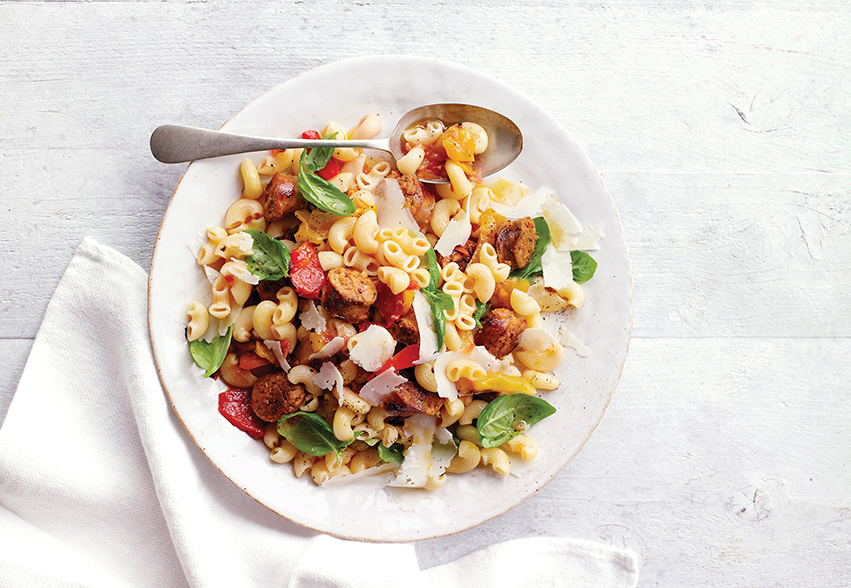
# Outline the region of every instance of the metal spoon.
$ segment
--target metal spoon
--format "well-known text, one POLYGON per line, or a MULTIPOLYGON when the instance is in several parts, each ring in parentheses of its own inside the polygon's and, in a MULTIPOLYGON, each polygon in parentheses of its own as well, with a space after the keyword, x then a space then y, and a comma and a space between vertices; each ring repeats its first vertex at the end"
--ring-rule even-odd
MULTIPOLYGON (((483 176, 488 176, 506 167, 521 153, 523 141, 521 131, 509 118, 485 108, 463 104, 433 104, 414 109, 401 118, 390 138, 363 140, 318 140, 271 138, 241 135, 177 125, 162 125, 152 133, 150 141, 151 152, 156 159, 164 163, 178 163, 233 154, 276 149, 323 147, 342 147, 375 149, 389 152, 397 160, 403 156, 401 136, 404 131, 420 121, 427 119, 439 119, 448 126, 460 122, 473 122, 482 126, 488 133, 488 149, 476 157, 476 166, 481 168, 483 176)), ((430 183, 447 183, 448 180, 434 180, 430 183)))

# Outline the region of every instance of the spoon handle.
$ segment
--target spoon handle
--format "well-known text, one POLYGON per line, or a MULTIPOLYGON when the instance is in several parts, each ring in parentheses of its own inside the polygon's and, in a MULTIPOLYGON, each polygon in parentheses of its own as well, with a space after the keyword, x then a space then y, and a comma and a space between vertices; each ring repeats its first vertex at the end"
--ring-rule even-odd
POLYGON ((179 163, 227 155, 276 149, 323 147, 364 148, 390 151, 389 139, 355 140, 319 140, 270 138, 242 135, 178 125, 164 125, 159 127, 152 133, 150 141, 151 152, 158 161, 165 163, 179 163))

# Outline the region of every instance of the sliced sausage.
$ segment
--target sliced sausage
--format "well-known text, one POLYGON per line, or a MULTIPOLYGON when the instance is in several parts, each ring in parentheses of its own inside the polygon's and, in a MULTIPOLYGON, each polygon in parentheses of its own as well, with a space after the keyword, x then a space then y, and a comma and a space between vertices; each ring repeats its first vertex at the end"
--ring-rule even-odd
POLYGON ((388 330, 397 342, 404 346, 420 344, 420 339, 418 327, 415 314, 413 310, 408 310, 410 311, 389 325, 388 330))
POLYGON ((370 306, 375 303, 377 296, 377 289, 365 272, 342 267, 330 270, 327 275, 327 284, 323 287, 322 298, 322 306, 329 313, 336 317, 351 323, 356 324, 368 319, 370 306))
POLYGON ((304 207, 305 203, 296 190, 297 182, 296 177, 282 172, 276 172, 264 190, 265 199, 264 214, 266 221, 273 222, 281 219, 286 215, 304 207))
POLYGON ((508 264, 515 269, 525 267, 531 259, 537 243, 537 232, 533 221, 530 216, 510 222, 504 223, 496 235, 495 246, 499 262, 508 264))
POLYGON ((443 405, 443 399, 436 394, 426 391, 413 382, 406 381, 395 388, 381 405, 391 416, 405 416, 417 413, 432 415, 437 414, 443 405))
POLYGON ((520 334, 526 329, 526 321, 510 309, 497 307, 488 311, 481 319, 482 328, 476 333, 475 340, 476 345, 482 345, 493 355, 498 358, 502 358, 510 353, 516 348, 520 334))
POLYGON ((410 174, 402 175, 395 174, 397 180, 405 198, 406 206, 410 211, 414 219, 421 228, 425 228, 429 224, 435 204, 435 196, 433 192, 422 184, 415 176, 410 174))
POLYGON ((456 263, 461 271, 465 271, 471 260, 476 247, 477 241, 473 239, 469 239, 465 244, 456 246, 448 256, 444 257, 437 253, 439 264, 443 267, 453 262, 456 263))
POLYGON ((305 400, 305 390, 301 384, 293 384, 287 379, 287 375, 282 372, 276 372, 260 377, 254 385, 251 392, 251 408, 258 418, 266 422, 275 422, 285 415, 294 413, 301 407, 305 400))
POLYGON ((273 301, 277 303, 277 293, 281 288, 289 285, 287 278, 282 278, 276 281, 262 280, 257 284, 256 289, 260 299, 273 301))

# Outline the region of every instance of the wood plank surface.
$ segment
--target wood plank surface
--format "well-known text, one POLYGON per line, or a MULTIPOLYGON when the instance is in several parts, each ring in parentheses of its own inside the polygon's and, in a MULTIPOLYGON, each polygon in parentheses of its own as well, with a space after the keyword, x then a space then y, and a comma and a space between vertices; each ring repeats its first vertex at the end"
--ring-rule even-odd
POLYGON ((612 3, 496 0, 336 2, 278 2, 0 2, 0 204, 7 230, 0 232, 0 352, 8 365, 0 379, 0 424, 51 295, 81 238, 89 234, 147 268, 160 219, 184 167, 159 164, 148 153, 148 137, 157 125, 172 122, 214 128, 275 84, 325 63, 370 54, 424 55, 468 64, 524 91, 555 117, 582 144, 613 196, 629 242, 635 289, 634 334, 621 383, 605 417, 585 448, 552 483, 510 513, 460 535, 416 544, 422 567, 430 567, 503 539, 544 534, 589 539, 637 550, 641 559, 640 586, 840 587, 851 577, 851 235, 851 8, 845 0, 817 2, 626 0, 612 3))

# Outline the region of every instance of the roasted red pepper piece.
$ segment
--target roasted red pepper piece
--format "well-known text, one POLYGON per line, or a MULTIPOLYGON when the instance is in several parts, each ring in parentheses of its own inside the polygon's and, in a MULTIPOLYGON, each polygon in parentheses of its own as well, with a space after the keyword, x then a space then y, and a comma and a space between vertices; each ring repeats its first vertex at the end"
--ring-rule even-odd
POLYGON ((289 275, 291 281, 299 296, 310 299, 317 299, 326 281, 326 276, 321 266, 316 250, 309 242, 305 242, 291 252, 289 275))
POLYGON ((380 313, 384 318, 388 326, 400 318, 405 313, 402 293, 394 295, 388 286, 384 282, 378 281, 376 285, 378 296, 378 309, 380 313))
POLYGON ((397 353, 378 370, 373 374, 377 376, 377 375, 392 367, 398 372, 403 369, 409 368, 414 366, 420 355, 420 349, 419 345, 410 345, 407 346, 397 353))
POLYGON ((259 438, 263 436, 265 431, 265 425, 253 412, 250 405, 250 398, 251 394, 250 390, 244 389, 232 388, 219 394, 218 401, 218 407, 219 411, 232 425, 245 432, 253 438, 259 438))
POLYGON ((317 171, 316 174, 326 180, 330 180, 340 173, 342 165, 340 161, 333 158, 332 157, 323 169, 317 171))
POLYGON ((302 133, 302 138, 305 139, 317 140, 321 139, 321 136, 318 131, 314 130, 308 130, 302 133))
POLYGON ((239 367, 244 370, 250 370, 269 364, 268 360, 251 352, 242 352, 239 357, 239 367))

